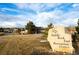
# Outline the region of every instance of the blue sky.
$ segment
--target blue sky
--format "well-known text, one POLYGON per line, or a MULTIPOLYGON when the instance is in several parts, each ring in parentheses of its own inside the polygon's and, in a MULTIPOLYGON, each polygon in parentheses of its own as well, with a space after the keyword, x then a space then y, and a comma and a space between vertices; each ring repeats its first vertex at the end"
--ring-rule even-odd
POLYGON ((75 3, 77 4, 73 3, 0 3, 0 27, 24 27, 27 23, 29 20, 34 22, 35 25, 38 26, 46 27, 49 23, 53 23, 55 25, 60 25, 69 26, 78 25, 76 24, 79 17, 79 4, 75 3))

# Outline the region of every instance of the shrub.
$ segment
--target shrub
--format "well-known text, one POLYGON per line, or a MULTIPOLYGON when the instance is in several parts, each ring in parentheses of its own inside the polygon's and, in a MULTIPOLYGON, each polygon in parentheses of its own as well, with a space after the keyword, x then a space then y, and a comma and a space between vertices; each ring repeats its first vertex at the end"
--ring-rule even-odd
POLYGON ((4 32, 0 32, 0 36, 5 35, 4 32))

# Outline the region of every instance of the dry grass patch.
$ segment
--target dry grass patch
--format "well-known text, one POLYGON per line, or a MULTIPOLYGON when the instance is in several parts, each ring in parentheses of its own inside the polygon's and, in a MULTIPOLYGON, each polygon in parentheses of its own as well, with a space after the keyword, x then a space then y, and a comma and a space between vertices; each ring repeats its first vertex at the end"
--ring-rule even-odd
POLYGON ((39 53, 37 53, 38 54, 42 53, 43 54, 42 52, 48 52, 49 49, 50 51, 50 46, 48 42, 41 43, 40 41, 42 37, 42 34, 31 34, 27 35, 13 35, 1 36, 0 39, 0 43, 2 39, 3 40, 1 44, 0 45, 1 49, 0 47, 0 54, 3 55, 1 54, 6 55, 25 55, 34 54, 34 51, 36 54, 35 50, 39 53), (40 51, 41 52, 39 52, 39 51, 40 51))

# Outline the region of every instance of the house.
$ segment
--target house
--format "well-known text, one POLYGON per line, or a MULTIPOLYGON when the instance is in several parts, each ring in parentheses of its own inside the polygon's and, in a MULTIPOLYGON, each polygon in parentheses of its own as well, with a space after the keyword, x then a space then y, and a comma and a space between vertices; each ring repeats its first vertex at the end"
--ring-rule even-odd
POLYGON ((12 33, 13 31, 13 29, 11 28, 2 28, 4 29, 3 32, 8 33, 12 33))
POLYGON ((24 31, 19 32, 23 35, 28 33, 28 30, 24 30, 24 31))
POLYGON ((36 34, 41 33, 45 32, 45 29, 41 27, 36 27, 35 33, 38 33, 36 34))

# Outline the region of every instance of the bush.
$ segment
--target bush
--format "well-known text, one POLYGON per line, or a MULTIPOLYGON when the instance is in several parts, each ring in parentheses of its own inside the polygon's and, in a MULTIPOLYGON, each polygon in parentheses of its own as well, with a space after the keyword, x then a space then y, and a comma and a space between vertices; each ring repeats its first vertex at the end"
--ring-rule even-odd
POLYGON ((79 26, 78 27, 77 25, 76 30, 79 35, 79 26))
POLYGON ((4 33, 4 32, 0 32, 0 36, 6 35, 4 33))

